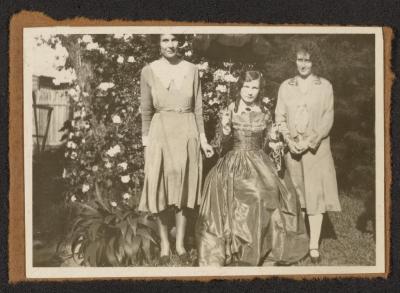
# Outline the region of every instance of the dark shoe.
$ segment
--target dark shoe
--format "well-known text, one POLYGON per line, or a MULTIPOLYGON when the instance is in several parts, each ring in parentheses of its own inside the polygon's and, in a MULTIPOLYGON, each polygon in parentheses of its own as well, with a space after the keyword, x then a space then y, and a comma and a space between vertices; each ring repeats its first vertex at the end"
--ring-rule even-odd
POLYGON ((191 266, 192 264, 190 254, 187 252, 184 253, 180 255, 178 255, 179 260, 182 266, 191 266))
POLYGON ((321 261, 321 257, 320 253, 318 249, 310 249, 310 253, 309 253, 311 261, 314 264, 319 264, 321 261), (318 256, 311 256, 311 251, 314 251, 318 252, 318 256))
POLYGON ((169 264, 170 260, 170 255, 164 255, 160 257, 159 262, 159 266, 167 266, 165 265, 169 264))
POLYGON ((277 261, 275 264, 275 266, 282 266, 280 267, 287 266, 291 266, 292 264, 288 262, 284 261, 277 261))

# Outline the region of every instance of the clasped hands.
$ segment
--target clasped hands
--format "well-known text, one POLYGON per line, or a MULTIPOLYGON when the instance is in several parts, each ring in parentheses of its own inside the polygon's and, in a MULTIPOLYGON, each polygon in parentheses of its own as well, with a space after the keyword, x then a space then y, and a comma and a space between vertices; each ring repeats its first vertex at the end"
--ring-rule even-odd
POLYGON ((298 141, 296 141, 292 138, 288 138, 287 141, 288 147, 290 152, 298 155, 302 154, 308 150, 308 149, 315 150, 317 149, 320 143, 320 139, 318 139, 318 135, 314 132, 313 134, 305 138, 298 141))

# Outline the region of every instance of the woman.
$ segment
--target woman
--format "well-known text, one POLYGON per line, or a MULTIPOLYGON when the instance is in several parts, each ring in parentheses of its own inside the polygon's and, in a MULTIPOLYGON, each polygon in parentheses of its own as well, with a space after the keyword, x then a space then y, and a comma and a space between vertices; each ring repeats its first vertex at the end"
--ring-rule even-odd
POLYGON ((333 124, 334 115, 333 102, 333 92, 331 84, 325 79, 317 75, 320 63, 318 48, 314 42, 304 42, 296 45, 294 49, 298 74, 294 77, 283 82, 279 89, 278 98, 275 114, 276 122, 288 145, 289 151, 285 158, 288 170, 300 196, 300 202, 308 215, 310 230, 309 254, 313 263, 317 263, 321 261, 319 249, 319 243, 323 214, 328 211, 340 211, 335 169, 330 147, 329 133, 333 124))
POLYGON ((249 71, 244 73, 239 82, 241 86, 240 95, 236 102, 229 105, 222 115, 222 133, 224 141, 233 140, 230 151, 218 161, 206 178, 204 185, 203 196, 196 228, 196 233, 198 249, 199 266, 245 265, 250 266, 265 265, 278 262, 283 263, 294 263, 306 255, 308 240, 303 219, 300 214, 300 206, 297 201, 297 196, 289 178, 281 179, 278 175, 274 165, 263 149, 267 129, 271 125, 270 114, 260 101, 260 90, 263 82, 261 73, 257 71, 249 71))
POLYGON ((201 88, 197 69, 195 65, 181 59, 178 54, 179 35, 165 34, 159 36, 161 58, 145 66, 141 73, 141 100, 143 144, 146 148, 145 153, 145 176, 143 190, 139 205, 139 210, 158 214, 157 218, 161 243, 160 258, 160 266, 168 263, 170 259, 170 248, 168 228, 168 220, 169 211, 174 210, 176 226, 176 242, 175 249, 183 265, 187 265, 189 261, 189 256, 184 247, 184 240, 187 218, 187 209, 193 209, 200 201, 202 176, 202 159, 200 147, 208 158, 213 155, 213 148, 208 144, 204 131, 202 112, 202 99, 201 88))

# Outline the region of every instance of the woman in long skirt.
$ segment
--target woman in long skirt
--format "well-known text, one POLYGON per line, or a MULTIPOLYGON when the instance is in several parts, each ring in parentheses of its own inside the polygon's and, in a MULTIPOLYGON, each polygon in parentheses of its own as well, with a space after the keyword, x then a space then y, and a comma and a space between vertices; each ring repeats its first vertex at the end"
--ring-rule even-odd
POLYGON ((222 133, 224 141, 229 140, 229 151, 217 163, 209 173, 205 180, 199 216, 196 227, 199 266, 210 266, 240 265, 245 266, 270 265, 278 262, 288 264, 295 262, 307 255, 308 239, 297 196, 289 177, 280 178, 274 164, 263 150, 264 140, 272 121, 269 113, 261 103, 258 97, 262 84, 262 74, 257 71, 248 71, 240 79, 241 88, 240 95, 236 102, 231 104, 222 115, 222 133))

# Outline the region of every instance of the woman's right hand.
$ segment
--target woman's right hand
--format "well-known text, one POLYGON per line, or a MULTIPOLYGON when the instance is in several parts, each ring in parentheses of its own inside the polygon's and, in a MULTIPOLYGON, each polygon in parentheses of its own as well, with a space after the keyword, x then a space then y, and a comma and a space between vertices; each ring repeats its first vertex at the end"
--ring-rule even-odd
POLYGON ((288 139, 287 142, 289 150, 292 154, 298 155, 304 152, 304 149, 299 146, 293 139, 288 139))
POLYGON ((206 157, 206 158, 210 158, 214 155, 214 151, 212 146, 207 143, 203 144, 201 144, 201 147, 206 157))

